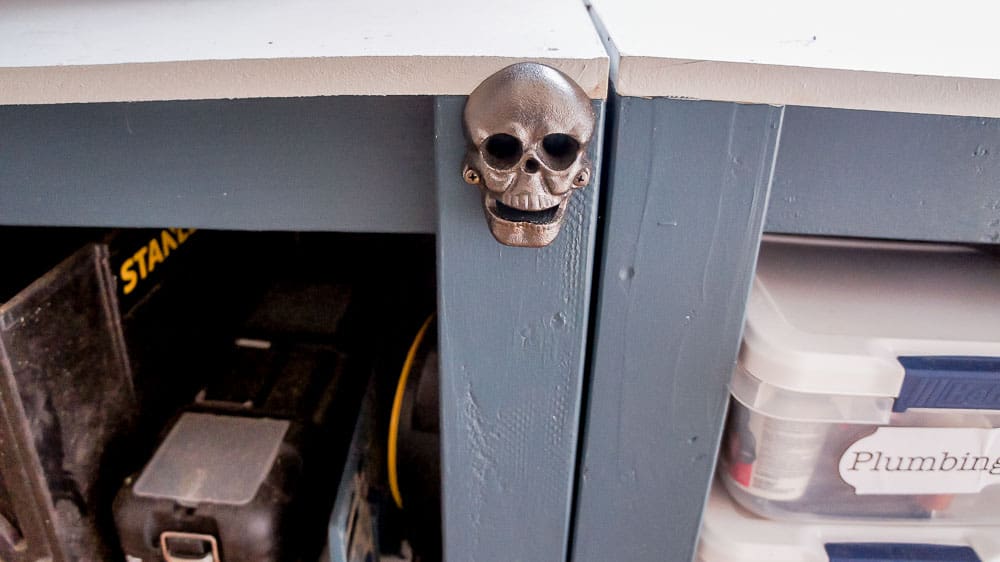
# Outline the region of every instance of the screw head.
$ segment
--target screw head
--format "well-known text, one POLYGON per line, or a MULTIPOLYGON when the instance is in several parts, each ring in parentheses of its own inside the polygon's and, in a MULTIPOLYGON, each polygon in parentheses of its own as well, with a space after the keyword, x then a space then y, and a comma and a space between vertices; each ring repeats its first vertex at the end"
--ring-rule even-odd
POLYGON ((463 175, 463 179, 469 184, 474 185, 479 184, 481 179, 479 174, 475 170, 471 169, 466 169, 463 175))

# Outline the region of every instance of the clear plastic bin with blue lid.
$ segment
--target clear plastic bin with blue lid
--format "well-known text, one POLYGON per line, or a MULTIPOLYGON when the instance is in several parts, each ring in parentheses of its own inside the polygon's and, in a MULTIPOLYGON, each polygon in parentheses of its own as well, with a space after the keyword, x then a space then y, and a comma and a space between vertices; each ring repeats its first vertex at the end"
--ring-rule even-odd
POLYGON ((735 504, 720 486, 715 486, 708 499, 696 561, 704 562, 1000 562, 1000 526, 916 525, 904 523, 887 523, 878 525, 838 522, 798 522, 776 521, 757 516, 735 504))
POLYGON ((748 305, 744 340, 731 385, 733 400, 720 457, 720 477, 734 498, 747 509, 765 517, 802 520, 832 518, 1000 524, 1000 345, 1000 256, 968 247, 769 236, 764 240, 748 305))

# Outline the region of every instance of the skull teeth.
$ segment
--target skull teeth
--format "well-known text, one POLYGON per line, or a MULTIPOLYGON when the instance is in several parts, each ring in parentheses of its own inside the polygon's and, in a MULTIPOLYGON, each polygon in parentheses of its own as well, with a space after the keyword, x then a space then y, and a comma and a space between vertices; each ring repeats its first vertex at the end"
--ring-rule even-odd
POLYGON ((525 194, 507 194, 502 198, 502 202, 509 207, 524 211, 542 211, 560 205, 560 199, 536 193, 527 193, 525 194))

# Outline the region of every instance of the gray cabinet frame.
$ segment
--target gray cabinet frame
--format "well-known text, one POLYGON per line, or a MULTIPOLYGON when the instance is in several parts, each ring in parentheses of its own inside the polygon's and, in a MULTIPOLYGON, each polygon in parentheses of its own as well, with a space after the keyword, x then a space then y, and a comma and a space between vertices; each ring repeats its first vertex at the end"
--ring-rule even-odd
MULTIPOLYGON (((84 104, 0 107, 0 224, 48 226, 190 226, 222 229, 437 233, 444 454, 445 543, 448 560, 598 561, 602 560, 691 560, 721 429, 746 299, 761 231, 993 244, 1000 242, 1000 120, 613 96, 608 105, 605 188, 596 183, 576 195, 562 234, 553 246, 538 251, 497 246, 486 229, 476 190, 460 181, 462 96, 438 97, 349 97, 84 104), (593 270, 596 223, 602 224, 598 270, 593 270), (593 332, 590 328, 591 281, 596 283, 593 332)), ((601 142, 594 142, 591 154, 600 165, 601 142)))

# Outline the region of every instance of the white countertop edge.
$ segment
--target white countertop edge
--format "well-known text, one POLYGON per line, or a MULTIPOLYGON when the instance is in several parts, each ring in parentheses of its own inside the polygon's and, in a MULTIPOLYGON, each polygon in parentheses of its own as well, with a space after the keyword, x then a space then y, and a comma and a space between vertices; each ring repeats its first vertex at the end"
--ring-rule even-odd
POLYGON ((806 106, 926 114, 984 117, 1000 117, 1000 80, 801 67, 734 62, 674 59, 621 55, 612 78, 618 95, 632 97, 664 97, 760 104, 806 106))
POLYGON ((467 95, 484 79, 499 69, 516 62, 535 61, 555 67, 574 79, 593 99, 604 100, 607 94, 609 63, 608 57, 585 59, 437 56, 358 56, 347 57, 217 60, 36 67, 0 67, 0 105, 26 105, 76 103, 296 97, 318 96, 467 95))

